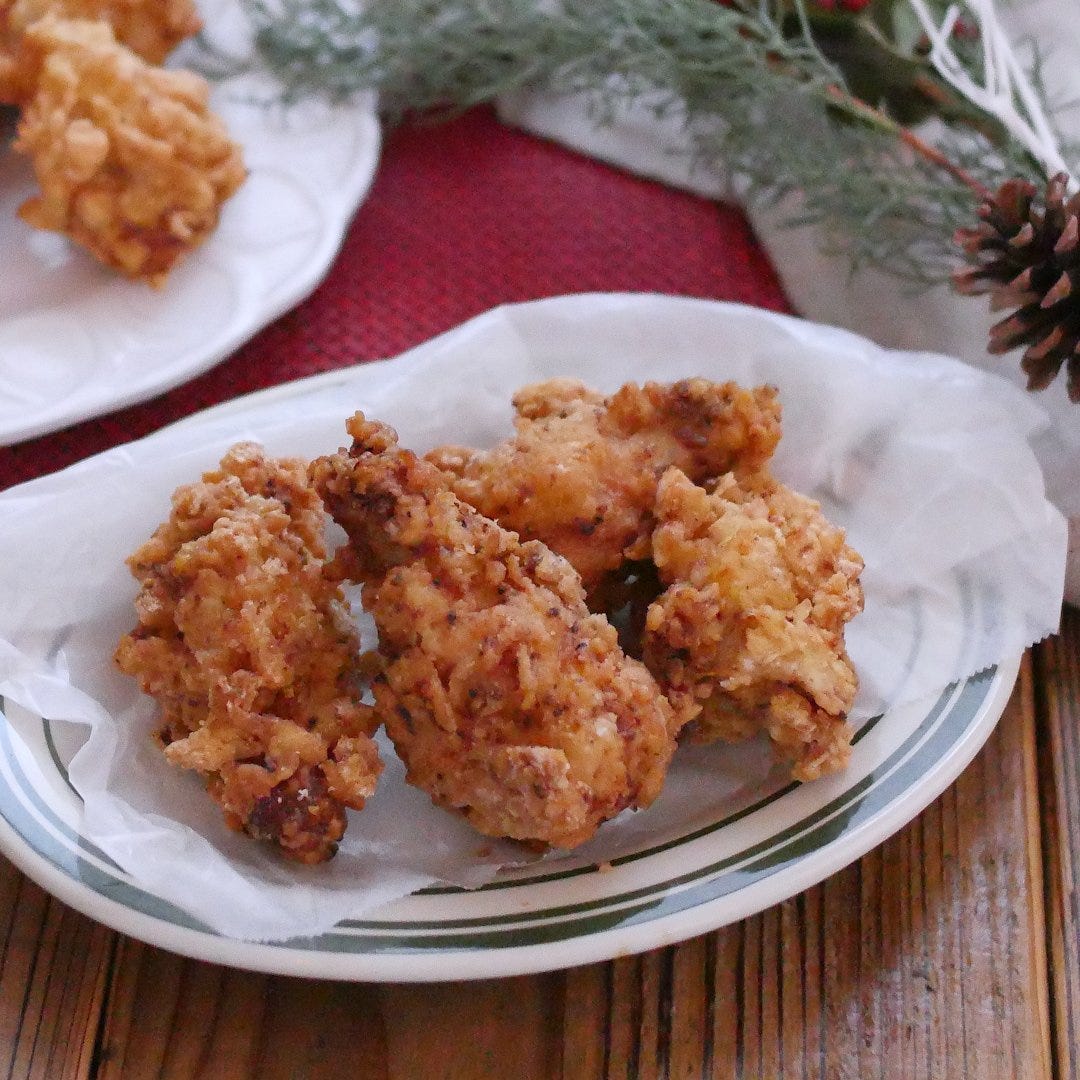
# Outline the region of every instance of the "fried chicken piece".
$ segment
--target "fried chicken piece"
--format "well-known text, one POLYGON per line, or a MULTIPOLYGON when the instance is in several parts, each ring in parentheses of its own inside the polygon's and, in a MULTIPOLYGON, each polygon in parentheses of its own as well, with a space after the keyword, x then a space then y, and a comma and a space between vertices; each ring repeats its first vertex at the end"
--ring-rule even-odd
POLYGON ((229 138, 222 121, 208 110, 208 84, 192 72, 154 68, 116 42, 107 24, 49 17, 28 27, 21 44, 18 66, 34 89, 21 116, 14 148, 29 157, 42 192, 23 204, 18 214, 32 227, 64 233, 105 264, 134 279, 160 287, 176 262, 206 239, 218 223, 222 203, 236 191, 246 174, 238 147, 229 138))
POLYGON ((16 60, 22 37, 31 25, 50 14, 62 19, 78 19, 104 22, 111 28, 117 40, 150 64, 161 64, 180 43, 198 32, 202 25, 192 0, 0 0, 0 103, 21 105, 30 90, 16 60))
POLYGON ((673 464, 696 481, 734 471, 739 474, 759 470, 772 455, 781 434, 775 389, 767 386, 748 391, 731 382, 720 384, 697 378, 666 385, 629 383, 607 399, 576 380, 557 379, 522 388, 514 397, 516 435, 488 451, 445 446, 430 453, 428 459, 453 476, 453 490, 464 501, 526 539, 539 539, 572 562, 590 592, 627 559, 648 559, 654 519, 652 513, 658 479, 673 464))
POLYGON ((463 815, 480 833, 572 849, 590 838, 601 823, 628 807, 646 807, 659 793, 674 747, 671 710, 646 667, 622 654, 610 623, 588 612, 580 579, 569 563, 538 542, 525 542, 472 509, 449 491, 449 477, 396 444, 395 432, 358 414, 348 423, 353 448, 314 462, 311 475, 332 516, 344 527, 351 541, 342 562, 344 572, 364 582, 363 601, 378 627, 383 670, 374 683, 376 707, 407 768, 409 782, 429 793, 435 803, 463 815))
POLYGON ((359 642, 338 584, 326 577, 323 532, 326 516, 299 460, 269 460, 255 444, 238 444, 225 455, 219 469, 174 493, 171 516, 127 562, 141 586, 136 602, 138 627, 120 640, 115 662, 159 702, 163 719, 159 738, 170 763, 200 772, 230 827, 276 843, 287 857, 307 864, 331 858, 346 827, 345 808, 361 809, 374 790, 381 765, 372 736, 377 724, 373 708, 360 703, 359 642))
POLYGON ((648 609, 643 657, 683 718, 696 715, 690 730, 696 741, 738 740, 765 728, 778 753, 793 762, 793 776, 804 781, 841 769, 849 758, 851 730, 846 721, 858 684, 844 646, 844 625, 862 609, 861 558, 845 543, 843 531, 826 522, 817 504, 762 473, 740 481, 730 474, 722 477, 711 494, 674 468, 663 476, 657 493, 658 526, 653 537, 653 555, 661 581, 670 587, 648 609))

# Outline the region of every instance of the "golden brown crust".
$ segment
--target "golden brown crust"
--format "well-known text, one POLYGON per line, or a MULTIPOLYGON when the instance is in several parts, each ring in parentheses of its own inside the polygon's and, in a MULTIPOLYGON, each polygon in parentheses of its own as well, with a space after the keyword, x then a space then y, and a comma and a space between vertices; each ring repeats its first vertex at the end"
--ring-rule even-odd
POLYGON ((24 74, 20 75, 16 58, 24 34, 37 21, 49 15, 62 19, 74 19, 103 22, 110 27, 117 40, 150 64, 161 64, 177 45, 198 32, 202 25, 192 0, 0 0, 0 102, 19 105, 25 101, 28 90, 24 74))
POLYGON ((653 552, 660 579, 669 586, 648 610, 644 657, 683 719, 692 719, 692 736, 701 741, 735 740, 766 729, 779 753, 792 760, 794 777, 806 780, 839 769, 848 761, 851 733, 846 721, 858 684, 844 647, 843 627, 863 606, 858 579, 863 561, 844 541, 844 534, 825 520, 818 505, 762 473, 739 480, 731 475, 721 478, 711 494, 672 468, 659 484, 653 552))
POLYGON ((160 286, 177 261, 204 241, 217 224, 222 204, 236 191, 246 175, 238 147, 229 138, 222 122, 208 110, 208 84, 194 73, 153 68, 115 40, 106 23, 59 19, 49 16, 28 27, 21 41, 18 64, 26 85, 32 88, 19 123, 15 149, 29 157, 42 192, 22 205, 19 216, 36 228, 65 233, 102 262, 129 277, 160 286))
POLYGON ((671 711, 645 667, 622 654, 608 621, 587 611, 580 579, 568 563, 537 542, 525 542, 464 504, 449 489, 449 479, 432 465, 397 447, 394 432, 359 415, 348 424, 354 439, 352 449, 314 462, 311 475, 329 510, 350 536, 351 556, 345 571, 364 581, 363 600, 378 626, 383 669, 374 686, 378 711, 406 766, 410 782, 428 792, 436 803, 461 813, 482 833, 570 849, 587 840, 601 823, 627 807, 646 807, 658 794, 674 748, 671 711))
POLYGON ((339 588, 324 575, 324 512, 307 479, 305 462, 269 460, 255 444, 239 444, 223 458, 220 469, 175 492, 171 516, 128 561, 141 586, 136 602, 138 626, 120 641, 115 661, 161 705, 161 743, 170 762, 204 775, 230 826, 278 844, 286 855, 301 862, 319 862, 331 856, 345 828, 345 807, 360 809, 373 791, 381 766, 371 735, 376 725, 373 709, 361 704, 359 642, 339 588))
POLYGON ((522 388, 514 397, 516 435, 486 452, 448 446, 434 451, 427 458, 448 474, 457 497, 527 539, 539 539, 571 562, 590 591, 627 559, 647 559, 654 520, 652 512, 658 478, 673 464, 698 481, 734 470, 740 474, 763 468, 779 440, 779 409, 773 387, 746 390, 734 384, 691 379, 671 384, 628 384, 607 399, 576 380, 558 379, 522 388))

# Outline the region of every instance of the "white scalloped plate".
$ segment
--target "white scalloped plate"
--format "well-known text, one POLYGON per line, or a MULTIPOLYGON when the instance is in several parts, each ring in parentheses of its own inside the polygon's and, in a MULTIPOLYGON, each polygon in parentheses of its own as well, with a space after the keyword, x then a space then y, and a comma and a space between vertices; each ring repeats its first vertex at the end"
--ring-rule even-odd
MULTIPOLYGON (((11 153, 0 158, 0 246, 6 255, 0 271, 0 444, 11 444, 151 397, 210 368, 315 288, 335 257, 351 217, 369 189, 378 162, 380 134, 373 97, 335 106, 309 101, 287 107, 270 104, 277 95, 268 77, 250 73, 215 84, 212 103, 243 150, 250 174, 236 195, 225 205, 220 226, 208 242, 173 272, 162 291, 121 279, 57 235, 34 231, 17 219, 14 211, 36 189, 27 160, 11 153)), ((248 30, 235 0, 200 0, 200 9, 214 46, 232 55, 243 53, 248 30)), ((182 65, 188 53, 180 49, 175 61, 182 65)))

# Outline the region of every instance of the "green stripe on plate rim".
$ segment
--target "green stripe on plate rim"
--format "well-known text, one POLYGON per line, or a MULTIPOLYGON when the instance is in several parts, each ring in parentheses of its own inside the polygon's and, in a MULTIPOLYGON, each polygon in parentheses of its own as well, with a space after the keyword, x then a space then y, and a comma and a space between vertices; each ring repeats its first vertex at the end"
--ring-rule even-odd
MULTIPOLYGON (((967 730, 993 685, 997 671, 994 667, 967 681, 951 707, 920 750, 876 785, 870 776, 850 790, 853 794, 869 783, 862 797, 840 798, 810 817, 817 818, 830 808, 836 812, 816 828, 777 845, 766 842, 747 850, 758 857, 738 869, 722 873, 739 856, 732 856, 682 876, 616 897, 566 907, 566 913, 577 913, 601 906, 605 909, 577 918, 552 918, 551 909, 542 923, 469 933, 410 936, 402 933, 403 926, 395 926, 396 934, 380 934, 372 951, 424 952, 434 950, 516 948, 589 936, 615 928, 625 928, 676 914, 722 898, 774 874, 838 838, 849 828, 869 821, 937 761, 967 730), (612 911, 612 903, 637 896, 637 901, 612 911), (959 726, 948 723, 960 714, 959 726)), ((935 723, 930 715, 881 768, 886 770, 935 723)), ((339 951, 348 951, 353 940, 336 930, 328 932, 319 942, 318 948, 330 947, 333 939, 340 941, 339 951)), ((789 836, 799 828, 795 825, 778 835, 789 836)), ((498 920, 489 918, 482 925, 494 925, 498 920)), ((422 924, 410 923, 408 929, 422 924)))
MULTIPOLYGON (((799 782, 792 782, 751 804, 705 827, 672 840, 609 860, 612 867, 620 867, 667 851, 717 831, 749 816, 799 787, 799 782)), ((460 895, 478 891, 489 892, 547 883, 595 873, 596 866, 584 866, 506 880, 496 880, 472 890, 456 886, 431 886, 417 891, 417 895, 460 895)), ((913 603, 911 607, 912 624, 911 645, 896 681, 898 687, 904 684, 913 666, 923 634, 923 612, 920 604, 913 603)), ((965 638, 969 636, 972 613, 972 590, 964 575, 957 574, 958 590, 964 602, 966 625, 965 638)), ((884 714, 879 714, 866 720, 852 738, 852 745, 856 746, 880 721, 884 714)), ((953 684, 943 692, 942 700, 954 690, 957 684, 953 684)), ((346 920, 340 925, 350 925, 352 920, 346 920)), ((890 700, 892 695, 885 695, 885 700, 890 700)))
MULTIPOLYGON (((670 841, 645 848, 611 860, 612 867, 625 865, 675 848, 727 827, 767 806, 798 787, 798 783, 790 783, 754 802, 704 827, 670 841)), ((103 864, 132 888, 138 888, 130 877, 109 855, 67 826, 37 794, 36 790, 22 777, 24 791, 44 817, 51 819, 55 829, 62 833, 70 847, 80 849, 86 856, 103 864)), ((433 886, 417 891, 417 895, 455 895, 527 887, 595 873, 595 866, 584 866, 487 883, 474 890, 453 886, 433 886)), ((922 610, 918 604, 912 604, 911 614, 913 622, 910 647, 897 682, 902 685, 913 664, 922 635, 922 610)), ((54 766, 68 788, 81 800, 57 751, 50 720, 42 718, 46 746, 54 766)), ((864 721, 852 740, 854 747, 883 719, 883 713, 864 721)), ((965 603, 965 613, 970 624, 971 590, 962 579, 958 584, 965 603)), ((944 700, 955 688, 955 684, 945 690, 940 700, 944 700)), ((353 920, 345 920, 339 925, 350 928, 353 920)), ((0 698, 0 715, 4 702, 0 698)))
MULTIPOLYGON (((741 889, 828 844, 852 825, 865 822, 885 806, 963 737, 993 686, 996 667, 946 690, 916 729, 882 766, 830 803, 772 838, 714 864, 648 887, 587 902, 518 915, 429 924, 413 921, 402 923, 349 920, 322 936, 279 943, 274 947, 335 952, 419 952, 432 950, 501 948, 566 940, 619 926, 625 927, 682 911, 741 889), (888 773, 936 722, 938 728, 918 751, 896 771, 888 773), (430 933, 467 926, 497 927, 509 919, 516 927, 464 933, 430 933), (753 861, 733 871, 729 866, 746 858, 753 861), (521 926, 528 920, 540 925, 521 926)), ((14 788, 0 781, 0 815, 40 856, 96 893, 156 919, 215 936, 220 936, 165 900, 85 859, 83 853, 100 858, 107 865, 116 865, 66 825, 40 797, 21 770, 12 748, 8 724, 0 724, 0 747, 14 779, 37 812, 67 844, 60 842, 33 819, 14 788)))
MULTIPOLYGON (((667 894, 695 881, 711 878, 744 862, 755 865, 788 845, 828 830, 830 825, 841 817, 848 808, 854 807, 852 820, 861 808, 860 797, 887 786, 898 766, 907 767, 905 757, 931 730, 940 731, 943 712, 949 704, 959 707, 981 675, 963 684, 954 684, 943 693, 905 742, 874 770, 835 799, 765 840, 688 873, 635 890, 602 898, 536 912, 472 919, 425 921, 411 920, 408 928, 432 930, 535 921, 538 914, 551 919, 645 898, 655 893, 667 894)), ((381 929, 398 925, 386 921, 349 919, 338 924, 343 929, 381 929)), ((978 693, 973 716, 989 691, 978 693)), ((914 755, 921 761, 925 750, 923 746, 914 755)), ((993 671, 987 671, 989 682, 993 681, 993 671)), ((699 836, 710 830, 702 830, 692 835, 699 836)), ((811 844, 808 850, 821 845, 811 844)))

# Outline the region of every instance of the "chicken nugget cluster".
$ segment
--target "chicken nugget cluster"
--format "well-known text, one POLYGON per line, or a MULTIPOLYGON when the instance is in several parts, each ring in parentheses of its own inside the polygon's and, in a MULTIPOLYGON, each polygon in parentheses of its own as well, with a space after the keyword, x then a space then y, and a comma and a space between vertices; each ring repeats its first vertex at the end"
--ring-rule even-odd
POLYGON ((845 719, 855 695, 857 681, 844 647, 843 626, 862 608, 861 559, 821 514, 819 506, 772 479, 768 466, 781 434, 776 389, 690 379, 670 384, 628 384, 607 398, 577 382, 558 379, 521 389, 515 397, 515 435, 488 450, 436 449, 427 457, 451 475, 454 492, 482 512, 563 554, 580 573, 595 611, 628 610, 627 648, 639 643, 644 660, 671 701, 680 727, 696 741, 737 740, 765 730, 797 779, 810 779, 842 768, 848 760, 852 732, 845 719))
POLYGON ((136 602, 138 626, 120 641, 116 664, 158 701, 162 713, 158 739, 170 763, 201 773, 230 827, 275 844, 286 857, 305 863, 322 862, 333 854, 346 826, 345 808, 360 809, 373 792, 382 765, 371 737, 378 723, 373 710, 361 700, 363 682, 358 635, 346 609, 340 585, 325 573, 324 512, 301 461, 268 459, 254 444, 240 444, 227 453, 218 470, 175 492, 170 518, 127 561, 141 587, 136 602))
POLYGON ((15 58, 23 36, 33 24, 48 16, 69 20, 83 20, 103 23, 111 28, 117 41, 151 64, 161 64, 182 41, 198 33, 202 25, 192 0, 0 0, 0 99, 9 104, 19 104, 26 91, 20 87, 15 58))
POLYGON ((848 760, 851 732, 846 721, 858 684, 844 647, 843 626, 862 609, 862 595, 857 583, 863 562, 844 541, 843 533, 824 519, 817 504, 762 474, 741 483, 728 473, 708 492, 674 468, 663 475, 657 493, 657 526, 653 538, 653 557, 660 582, 667 586, 647 612, 643 648, 646 662, 682 714, 691 716, 688 733, 696 742, 736 741, 764 729, 781 755, 791 761, 794 778, 807 781, 842 768, 848 760))
POLYGON ((512 838, 536 850, 577 848, 623 810, 647 808, 659 795, 679 740, 734 741, 764 732, 797 780, 811 780, 845 767, 853 734, 846 720, 858 683, 844 644, 845 625, 862 609, 861 560, 815 503, 775 480, 768 465, 781 433, 776 390, 691 379, 669 385, 629 384, 607 398, 576 381, 560 379, 524 388, 514 398, 516 434, 490 450, 442 447, 422 458, 399 445, 395 430, 358 412, 346 424, 352 445, 309 463, 271 460, 247 443, 230 450, 219 470, 176 492, 171 519, 128 561, 139 582, 138 627, 121 641, 116 660, 162 707, 161 743, 170 762, 200 772, 232 827, 274 842, 288 857, 314 863, 332 855, 350 809, 359 810, 373 792, 381 765, 371 736, 382 727, 405 765, 408 781, 486 836, 512 838), (361 643, 347 614, 340 582, 360 584, 362 605, 374 621, 378 641, 361 643), (347 538, 329 560, 322 533, 333 521, 347 538))
POLYGON ((670 386, 627 384, 608 399, 576 380, 558 379, 523 388, 513 397, 516 436, 487 451, 448 446, 434 451, 427 458, 452 477, 458 497, 527 539, 539 539, 573 563, 589 590, 597 587, 605 574, 618 570, 627 560, 648 558, 657 481, 667 467, 677 466, 695 481, 734 470, 743 473, 760 468, 770 457, 780 437, 780 416, 775 391, 767 386, 748 391, 732 383, 716 384, 703 379, 690 379, 670 386))
POLYGON ((194 72, 157 67, 177 43, 200 29, 191 0, 0 0, 0 102, 19 106, 21 113, 13 148, 29 158, 41 191, 22 205, 18 215, 35 228, 62 233, 108 267, 129 278, 160 287, 178 261, 205 241, 217 225, 223 205, 247 176, 240 151, 209 106, 209 85, 194 72))
POLYGON ((397 447, 393 431, 358 414, 347 425, 354 442, 349 451, 315 461, 311 475, 331 514, 350 536, 346 572, 364 582, 363 603, 377 625, 382 668, 374 684, 376 706, 413 783, 440 805, 462 814, 480 833, 570 849, 590 838, 599 824, 627 808, 648 806, 658 794, 675 746, 671 709, 644 665, 624 655, 607 620, 588 611, 580 578, 567 561, 537 541, 524 541, 461 501, 436 467, 397 447))

